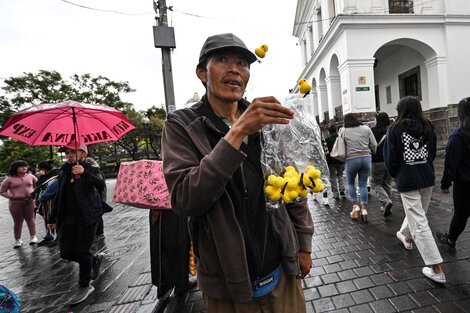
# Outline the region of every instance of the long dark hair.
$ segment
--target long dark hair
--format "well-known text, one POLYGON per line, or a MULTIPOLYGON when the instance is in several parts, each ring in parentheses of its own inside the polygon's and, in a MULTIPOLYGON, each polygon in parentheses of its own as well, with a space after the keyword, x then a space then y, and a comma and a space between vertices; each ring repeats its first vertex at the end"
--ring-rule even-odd
POLYGON ((376 122, 375 129, 376 129, 382 132, 386 132, 387 129, 390 124, 390 119, 387 113, 383 112, 379 112, 376 117, 376 122))
POLYGON ((393 128, 397 127, 398 129, 403 130, 403 125, 406 120, 414 120, 420 123, 423 127, 423 138, 426 142, 430 138, 433 130, 431 122, 423 116, 422 107, 419 99, 413 96, 405 96, 398 101, 397 108, 398 116, 396 120, 391 127, 393 128))
POLYGON ((54 160, 50 159, 48 160, 41 161, 37 164, 37 168, 40 170, 43 169, 47 172, 51 171, 54 167, 54 160))
POLYGON ((26 161, 20 160, 19 160, 12 162, 10 165, 8 174, 10 175, 8 176, 18 176, 17 169, 20 167, 28 167, 28 163, 26 161))
POLYGON ((460 121, 460 125, 461 131, 464 136, 466 145, 469 149, 470 147, 470 97, 469 97, 462 99, 458 104, 458 116, 460 121))
POLYGON ((344 116, 344 127, 347 128, 356 127, 364 124, 357 118, 357 116, 353 113, 349 113, 344 116))

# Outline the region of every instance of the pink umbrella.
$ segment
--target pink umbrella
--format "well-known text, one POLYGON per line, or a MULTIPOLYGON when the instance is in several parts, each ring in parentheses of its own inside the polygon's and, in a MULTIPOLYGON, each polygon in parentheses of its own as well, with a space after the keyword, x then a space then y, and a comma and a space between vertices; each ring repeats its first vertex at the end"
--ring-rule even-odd
POLYGON ((127 119, 123 113, 111 107, 100 104, 86 104, 70 100, 64 102, 53 104, 40 104, 27 108, 12 115, 0 131, 0 135, 13 138, 33 146, 44 145, 49 145, 62 146, 73 140, 88 144, 117 140, 136 127, 127 119))

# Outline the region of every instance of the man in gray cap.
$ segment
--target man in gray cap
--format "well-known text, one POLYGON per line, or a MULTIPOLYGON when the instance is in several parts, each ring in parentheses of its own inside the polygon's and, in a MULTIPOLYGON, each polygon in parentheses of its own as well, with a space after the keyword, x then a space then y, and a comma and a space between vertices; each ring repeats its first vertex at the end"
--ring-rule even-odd
POLYGON ((190 108, 179 110, 169 114, 166 121, 162 140, 164 173, 171 195, 172 208, 179 215, 188 216, 197 266, 198 284, 203 293, 208 312, 264 312, 268 306, 271 312, 306 312, 305 301, 300 279, 306 276, 312 267, 311 244, 313 232, 313 222, 305 201, 295 202, 270 211, 266 209, 264 193, 264 179, 260 160, 261 150, 261 138, 260 131, 266 124, 288 124, 294 117, 293 112, 285 107, 274 97, 263 97, 255 99, 250 103, 242 98, 250 77, 250 65, 258 59, 238 37, 232 34, 219 34, 208 38, 202 47, 195 73, 207 89, 200 102, 190 108))

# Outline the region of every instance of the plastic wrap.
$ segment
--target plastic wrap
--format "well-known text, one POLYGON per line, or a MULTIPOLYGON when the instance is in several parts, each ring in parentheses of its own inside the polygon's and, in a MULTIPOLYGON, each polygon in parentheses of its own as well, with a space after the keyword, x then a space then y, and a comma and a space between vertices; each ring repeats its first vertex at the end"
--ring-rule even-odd
POLYGON ((294 166, 299 173, 304 172, 308 166, 313 166, 321 171, 321 179, 325 186, 329 187, 330 185, 328 168, 322 142, 320 128, 312 114, 308 112, 309 98, 304 98, 303 95, 289 95, 283 102, 284 106, 294 111, 294 118, 288 125, 272 124, 265 126, 262 131, 263 135, 262 154, 261 159, 265 180, 271 175, 283 176, 287 166, 294 166))

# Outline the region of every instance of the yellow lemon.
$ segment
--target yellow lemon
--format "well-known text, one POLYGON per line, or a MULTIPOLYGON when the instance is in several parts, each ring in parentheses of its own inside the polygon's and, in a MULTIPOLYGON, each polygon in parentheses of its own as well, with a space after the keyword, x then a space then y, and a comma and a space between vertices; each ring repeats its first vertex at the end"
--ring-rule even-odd
POLYGON ((308 175, 304 175, 302 181, 304 186, 308 187, 312 185, 312 183, 309 176, 308 175))
POLYGON ((286 188, 292 190, 296 189, 299 183, 299 177, 295 176, 296 177, 289 177, 288 179, 286 188))
POLYGON ((321 171, 317 169, 313 171, 312 172, 312 178, 317 179, 321 176, 321 171))
POLYGON ((283 200, 285 204, 287 204, 291 202, 292 202, 292 198, 290 198, 290 196, 286 193, 282 195, 282 200, 283 200))
POLYGON ((283 188, 284 184, 284 178, 280 177, 275 177, 274 183, 273 185, 276 189, 280 189, 283 188))
POLYGON ((286 168, 286 172, 289 171, 296 171, 295 167, 291 166, 287 166, 286 168))
POLYGON ((303 187, 299 193, 299 195, 301 198, 305 198, 308 194, 308 189, 304 188, 303 187))
POLYGON ((273 201, 279 201, 281 198, 281 191, 279 189, 275 189, 277 190, 274 190, 272 194, 270 195, 270 199, 273 201))
POLYGON ((274 185, 274 183, 276 176, 274 175, 269 175, 268 180, 267 180, 270 185, 274 185))
POLYGON ((292 191, 288 191, 288 194, 291 199, 296 199, 299 195, 297 191, 295 190, 290 190, 292 191))
POLYGON ((271 196, 273 193, 275 189, 273 186, 269 185, 265 187, 265 193, 269 196, 271 196))

